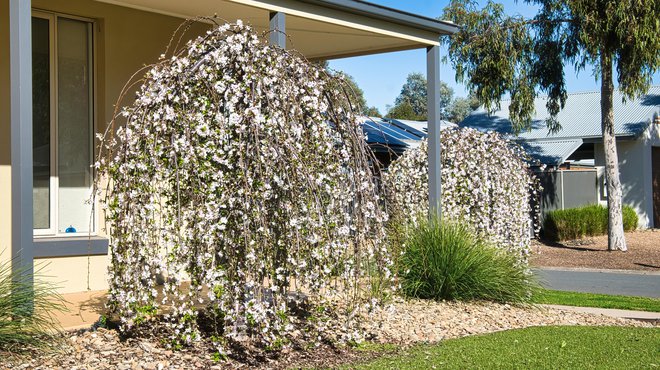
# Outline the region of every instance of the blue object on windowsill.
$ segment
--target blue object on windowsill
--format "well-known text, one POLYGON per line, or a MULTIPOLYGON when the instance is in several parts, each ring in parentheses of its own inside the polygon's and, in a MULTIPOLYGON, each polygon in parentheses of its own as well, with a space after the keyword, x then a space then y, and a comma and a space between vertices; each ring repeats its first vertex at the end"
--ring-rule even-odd
POLYGON ((75 233, 77 232, 75 228, 71 225, 69 227, 65 229, 65 233, 75 233))

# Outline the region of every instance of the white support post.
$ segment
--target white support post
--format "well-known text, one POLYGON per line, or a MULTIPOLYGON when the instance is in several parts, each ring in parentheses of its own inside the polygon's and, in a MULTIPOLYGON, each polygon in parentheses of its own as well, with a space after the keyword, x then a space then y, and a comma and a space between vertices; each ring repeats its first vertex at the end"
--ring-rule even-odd
POLYGON ((10 83, 11 177, 11 234, 12 273, 23 272, 27 279, 31 279, 33 272, 33 170, 32 137, 32 55, 31 32, 31 0, 9 0, 10 83))
POLYGON ((427 48, 427 96, 428 118, 428 139, 429 205, 429 217, 434 214, 441 218, 441 168, 440 119, 440 46, 432 46, 427 48))
POLYGON ((279 12, 270 12, 270 21, 269 25, 270 29, 270 36, 269 40, 271 45, 279 47, 285 50, 286 46, 286 38, 285 13, 279 12))

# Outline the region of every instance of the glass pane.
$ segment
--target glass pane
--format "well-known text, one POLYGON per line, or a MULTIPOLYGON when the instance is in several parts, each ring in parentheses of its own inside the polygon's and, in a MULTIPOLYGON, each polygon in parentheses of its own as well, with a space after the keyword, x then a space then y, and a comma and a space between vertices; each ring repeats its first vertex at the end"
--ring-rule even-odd
POLYGON ((49 19, 32 18, 32 50, 33 104, 33 228, 38 229, 50 229, 50 180, 51 170, 50 165, 51 155, 50 138, 51 116, 50 112, 51 108, 50 73, 49 19))
POLYGON ((89 23, 70 19, 58 18, 57 42, 58 78, 58 176, 59 180, 58 199, 58 232, 89 232, 92 213, 92 207, 90 202, 92 175, 90 166, 92 162, 92 121, 91 80, 92 72, 91 47, 91 28, 89 23))

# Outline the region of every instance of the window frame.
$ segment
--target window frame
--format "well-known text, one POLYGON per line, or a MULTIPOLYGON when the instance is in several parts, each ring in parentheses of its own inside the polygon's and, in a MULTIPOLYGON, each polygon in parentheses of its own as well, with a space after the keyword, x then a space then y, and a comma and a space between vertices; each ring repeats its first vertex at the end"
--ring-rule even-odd
MULTIPOLYGON (((90 83, 89 92, 90 110, 89 114, 90 134, 90 154, 91 161, 90 165, 94 163, 96 153, 95 149, 94 140, 97 130, 97 55, 97 38, 95 34, 97 23, 93 19, 55 12, 33 9, 30 17, 49 20, 49 40, 50 106, 50 153, 49 204, 49 228, 43 229, 37 229, 33 227, 33 237, 38 238, 73 238, 87 235, 94 236, 98 235, 98 224, 97 203, 92 204, 92 216, 91 229, 87 232, 66 233, 58 232, 59 212, 59 170, 58 131, 59 125, 58 98, 58 52, 57 47, 58 31, 57 22, 59 18, 68 19, 87 23, 89 28, 88 49, 88 56, 91 67, 88 74, 90 83)), ((92 166, 91 170, 92 182, 96 172, 92 166)))

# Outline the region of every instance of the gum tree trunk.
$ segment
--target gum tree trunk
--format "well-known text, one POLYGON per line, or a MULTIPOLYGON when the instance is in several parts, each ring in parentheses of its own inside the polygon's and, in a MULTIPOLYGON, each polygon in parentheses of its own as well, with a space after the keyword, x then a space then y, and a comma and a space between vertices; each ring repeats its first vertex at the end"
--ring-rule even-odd
POLYGON ((622 188, 619 176, 618 158, 614 128, 613 95, 614 88, 613 83, 611 54, 602 52, 600 59, 601 67, 601 110, 602 128, 605 162, 605 170, 607 186, 608 216, 608 250, 612 251, 617 250, 626 251, 627 247, 624 234, 622 211, 622 188))

